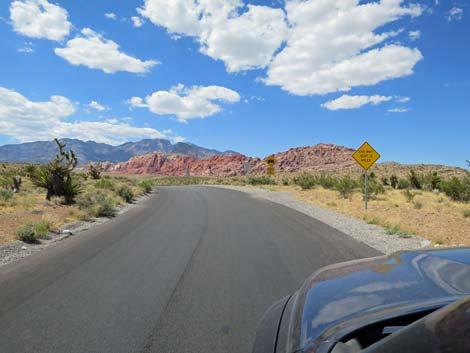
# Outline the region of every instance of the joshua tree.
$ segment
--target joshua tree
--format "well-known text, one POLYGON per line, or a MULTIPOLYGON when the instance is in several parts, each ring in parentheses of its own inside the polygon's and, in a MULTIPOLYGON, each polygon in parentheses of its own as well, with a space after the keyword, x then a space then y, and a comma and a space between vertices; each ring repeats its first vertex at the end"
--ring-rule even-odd
POLYGON ((95 165, 94 164, 90 164, 88 172, 89 175, 92 179, 97 180, 101 178, 101 174, 103 170, 101 163, 99 163, 95 165))
POLYGON ((31 179, 34 185, 47 189, 46 199, 50 200, 52 196, 63 196, 66 203, 73 203, 75 198, 80 191, 80 186, 73 181, 72 172, 78 162, 73 150, 66 152, 64 150, 65 144, 63 144, 57 139, 54 140, 58 147, 58 152, 54 159, 46 165, 42 165, 35 169, 31 175, 31 179))
POLYGON ((18 193, 20 191, 20 187, 22 183, 22 178, 20 177, 12 177, 12 183, 13 181, 12 190, 14 193, 18 193))

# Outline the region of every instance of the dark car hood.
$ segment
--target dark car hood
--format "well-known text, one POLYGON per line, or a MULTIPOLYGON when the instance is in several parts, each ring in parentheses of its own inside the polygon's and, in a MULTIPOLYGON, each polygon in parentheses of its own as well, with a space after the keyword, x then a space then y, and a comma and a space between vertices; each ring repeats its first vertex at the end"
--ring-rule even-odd
POLYGON ((291 337, 295 337, 289 345, 292 351, 323 351, 322 346, 326 348, 334 336, 361 322, 376 320, 382 317, 397 315, 425 308, 436 308, 470 294, 470 248, 401 252, 388 256, 349 262, 326 267, 313 274, 304 284, 293 300, 295 301, 291 326, 291 337))

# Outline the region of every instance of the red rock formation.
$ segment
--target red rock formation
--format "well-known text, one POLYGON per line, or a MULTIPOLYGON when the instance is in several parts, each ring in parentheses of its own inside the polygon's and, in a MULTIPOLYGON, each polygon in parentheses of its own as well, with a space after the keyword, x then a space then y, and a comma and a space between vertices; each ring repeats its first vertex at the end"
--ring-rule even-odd
MULTIPOLYGON (((217 155, 204 159, 189 156, 167 155, 160 152, 132 158, 127 162, 116 164, 103 164, 105 171, 124 174, 148 174, 181 176, 189 174, 193 176, 239 176, 245 174, 245 164, 249 166, 249 174, 265 173, 266 165, 261 159, 248 157, 240 154, 236 154, 227 156, 217 155)), ((274 154, 277 161, 276 170, 283 172, 298 172, 307 171, 330 170, 355 165, 354 161, 351 156, 354 150, 349 148, 328 144, 319 144, 315 146, 292 148, 287 151, 274 154)))

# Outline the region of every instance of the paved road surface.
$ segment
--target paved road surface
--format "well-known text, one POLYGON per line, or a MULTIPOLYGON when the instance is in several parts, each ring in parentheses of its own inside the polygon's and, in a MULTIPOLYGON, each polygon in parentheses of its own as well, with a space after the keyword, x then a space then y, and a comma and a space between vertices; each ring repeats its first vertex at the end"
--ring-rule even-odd
POLYGON ((257 322, 271 303, 297 289, 308 275, 322 266, 341 261, 376 255, 376 251, 319 222, 291 209, 265 201, 252 199, 248 195, 235 191, 206 187, 171 187, 160 189, 159 193, 121 216, 76 237, 71 238, 19 262, 0 268, 0 352, 118 353, 124 352, 195 353, 250 353, 257 322))

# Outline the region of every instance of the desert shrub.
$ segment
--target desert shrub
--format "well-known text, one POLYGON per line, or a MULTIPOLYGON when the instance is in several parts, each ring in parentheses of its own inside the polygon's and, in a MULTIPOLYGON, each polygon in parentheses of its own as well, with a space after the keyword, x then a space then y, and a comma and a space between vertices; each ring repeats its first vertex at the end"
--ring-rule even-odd
POLYGON ((316 184, 317 182, 315 176, 308 174, 305 173, 298 176, 294 178, 294 183, 299 186, 300 186, 302 190, 305 190, 313 188, 316 184))
POLYGON ((87 193, 83 194, 77 197, 77 204, 80 209, 86 211, 88 215, 95 217, 114 217, 117 212, 114 200, 103 191, 97 191, 99 192, 87 193))
POLYGON ((281 181, 282 185, 287 186, 290 184, 290 179, 286 177, 283 177, 281 181))
POLYGON ((100 163, 96 164, 98 165, 91 164, 88 169, 88 174, 92 179, 97 180, 101 179, 101 174, 103 170, 103 169, 100 163))
POLYGON ((405 197, 407 202, 410 203, 411 203, 416 195, 416 194, 412 192, 409 190, 405 190, 403 193, 403 194, 405 197))
POLYGON ((461 179, 456 177, 452 177, 451 179, 444 181, 440 182, 440 187, 443 192, 454 201, 469 202, 470 200, 470 173, 461 179))
POLYGON ((401 177, 398 181, 397 188, 401 190, 408 189, 410 188, 410 182, 406 179, 401 179, 401 177))
POLYGON ((415 209, 422 209, 423 207, 423 203, 419 201, 414 201, 413 204, 415 209))
POLYGON ((138 186, 142 188, 143 189, 145 194, 151 193, 153 185, 152 181, 148 180, 143 180, 139 182, 138 186))
POLYGON ((37 241, 37 236, 34 231, 32 225, 33 224, 26 224, 21 226, 16 230, 16 234, 19 240, 20 240, 27 243, 32 243, 37 241))
MULTIPOLYGON (((376 197, 380 194, 384 194, 385 193, 385 189, 383 185, 375 179, 373 179, 368 181, 368 194, 371 199, 372 199, 376 197)), ((364 186, 363 188, 362 186, 363 192, 365 192, 364 186)))
POLYGON ((336 185, 337 180, 331 176, 326 174, 324 174, 322 173, 317 179, 317 183, 321 186, 327 189, 334 189, 336 185))
POLYGON ((251 185, 275 185, 276 183, 276 181, 272 178, 270 176, 264 175, 249 175, 246 180, 247 180, 247 183, 251 185))
POLYGON ((399 180, 397 176, 396 175, 392 175, 390 178, 390 185, 393 189, 397 189, 399 180))
POLYGON ((113 180, 112 180, 109 178, 103 178, 96 181, 95 186, 96 188, 101 189, 113 190, 115 186, 113 180))
POLYGON ((353 179, 349 176, 345 176, 345 177, 340 178, 336 181, 335 186, 336 192, 337 190, 340 195, 340 196, 346 199, 346 198, 350 198, 355 189, 358 185, 358 183, 353 179))
POLYGON ((0 189, 0 201, 8 201, 13 198, 13 192, 10 190, 4 189, 0 189))
POLYGON ((132 190, 126 185, 122 185, 117 191, 117 195, 121 197, 125 202, 130 203, 132 202, 134 198, 134 194, 132 190))
POLYGON ((440 177, 436 171, 429 173, 424 177, 424 183, 425 188, 431 191, 438 189, 439 189, 440 185, 440 184, 442 181, 441 177, 440 177))
POLYGON ((411 187, 419 190, 422 189, 422 177, 421 177, 412 169, 411 169, 408 176, 409 184, 410 182, 411 187))
POLYGON ((50 201, 53 196, 64 197, 66 203, 73 203, 76 197, 81 191, 80 185, 75 182, 72 172, 75 168, 78 162, 73 150, 66 152, 64 150, 65 144, 60 143, 59 139, 54 139, 58 147, 58 152, 55 158, 50 162, 48 164, 33 168, 32 172, 30 176, 32 183, 36 186, 47 190, 46 199, 50 201))
POLYGON ((470 218, 470 209, 466 209, 462 211, 462 214, 464 218, 470 218))
POLYGON ((117 213, 117 210, 115 206, 114 201, 110 198, 104 198, 100 200, 96 206, 95 210, 95 216, 98 217, 115 217, 117 213))
POLYGON ((389 180, 388 178, 384 176, 385 177, 381 177, 382 184, 385 186, 389 186, 390 185, 389 180))
POLYGON ((46 220, 39 220, 41 221, 31 222, 21 226, 17 229, 16 233, 19 240, 30 243, 35 242, 40 238, 44 238, 49 232, 51 228, 51 223, 46 220))

